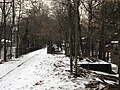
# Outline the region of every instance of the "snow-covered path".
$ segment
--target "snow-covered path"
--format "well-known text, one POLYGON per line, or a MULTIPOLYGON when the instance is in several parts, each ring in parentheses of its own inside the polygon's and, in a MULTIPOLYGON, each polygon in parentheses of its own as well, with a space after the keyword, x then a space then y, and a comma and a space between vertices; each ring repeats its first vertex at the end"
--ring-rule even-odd
POLYGON ((68 59, 63 55, 50 55, 45 52, 47 52, 46 49, 42 49, 31 53, 20 58, 22 60, 18 60, 11 62, 11 61, 4 64, 0 65, 0 90, 72 90, 76 89, 80 90, 84 90, 85 86, 84 84, 88 82, 85 78, 85 80, 83 80, 80 78, 74 79, 71 75, 70 76, 68 71, 67 73, 67 68, 69 68, 69 59, 68 59), (66 62, 63 62, 64 61, 66 62))

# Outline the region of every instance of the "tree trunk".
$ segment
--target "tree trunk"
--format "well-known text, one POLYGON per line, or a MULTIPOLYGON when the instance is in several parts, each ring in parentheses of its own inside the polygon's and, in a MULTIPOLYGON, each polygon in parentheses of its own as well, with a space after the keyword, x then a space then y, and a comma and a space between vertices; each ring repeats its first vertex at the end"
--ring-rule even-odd
POLYGON ((15 20, 15 15, 14 4, 14 0, 12 0, 12 12, 13 16, 12 17, 12 22, 11 35, 11 41, 10 54, 10 60, 12 57, 12 46, 13 42, 12 39, 13 41, 12 36, 13 32, 12 34, 14 28, 15 20))
POLYGON ((89 52, 87 53, 89 53, 88 57, 91 57, 93 55, 92 50, 92 41, 93 43, 92 34, 93 34, 92 30, 93 32, 92 27, 92 17, 91 13, 93 13, 92 10, 92 1, 89 1, 88 4, 90 13, 89 11, 89 18, 88 31, 88 46, 89 50, 88 48, 89 52))
POLYGON ((71 17, 72 19, 71 14, 72 16, 71 10, 72 10, 71 6, 71 2, 72 1, 68 0, 68 6, 69 4, 68 11, 69 23, 69 43, 70 55, 70 71, 72 74, 73 70, 73 62, 72 49, 72 27, 71 29, 72 24, 71 17))
POLYGON ((105 17, 106 11, 105 6, 105 2, 103 2, 103 4, 101 8, 101 10, 102 16, 101 14, 102 21, 102 25, 100 38, 99 51, 99 59, 105 60, 105 17))
MULTIPOLYGON (((118 68, 119 68, 119 86, 118 89, 120 89, 120 35, 119 35, 119 65, 118 65, 118 68)), ((120 2, 118 2, 119 3, 118 5, 120 10, 120 2)), ((119 19, 119 22, 120 22, 120 19, 119 19)), ((120 16, 119 16, 120 17, 120 16)), ((120 27, 120 26, 119 26, 120 27)), ((120 34, 120 33, 119 34, 120 34)))
POLYGON ((78 8, 79 10, 79 2, 81 1, 78 0, 76 0, 74 1, 75 5, 75 76, 79 75, 78 74, 77 59, 78 61, 78 34, 79 24, 78 21, 79 23, 78 19, 79 20, 78 16, 79 14, 78 10, 79 12, 78 8))
POLYGON ((68 36, 67 38, 68 34, 67 36, 68 32, 66 30, 65 35, 65 55, 68 56, 68 36))
POLYGON ((7 55, 6 44, 6 12, 5 5, 6 7, 5 1, 7 0, 4 0, 3 4, 4 2, 3 6, 3 10, 4 20, 3 26, 4 36, 4 59, 5 63, 7 60, 6 55, 7 57, 6 53, 7 55))
MULTIPOLYGON (((20 7, 18 19, 18 25, 17 23, 18 30, 16 32, 16 58, 18 58, 19 54, 19 35, 18 37, 19 33, 18 35, 19 31, 20 25, 19 27, 20 20, 21 8, 21 0, 20 1, 20 7)), ((23 54, 23 52, 20 53, 23 54)), ((22 45, 21 48, 22 49, 22 45)), ((24 50, 20 50, 22 51, 24 50)))

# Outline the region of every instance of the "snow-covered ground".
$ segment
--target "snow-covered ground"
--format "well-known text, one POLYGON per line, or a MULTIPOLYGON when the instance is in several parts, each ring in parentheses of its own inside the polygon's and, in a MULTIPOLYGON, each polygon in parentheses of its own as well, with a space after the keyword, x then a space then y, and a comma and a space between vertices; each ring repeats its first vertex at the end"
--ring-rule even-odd
MULTIPOLYGON (((47 50, 46 48, 44 49, 38 50, 28 54, 24 55, 18 59, 14 59, 11 61, 3 63, 5 64, 0 64, 0 90, 90 90, 85 87, 88 86, 89 82, 95 80, 101 82, 103 82, 103 81, 96 76, 95 78, 95 73, 98 73, 96 72, 91 74, 84 70, 85 74, 80 77, 74 78, 73 75, 70 75, 69 70, 69 58, 68 58, 63 55, 53 55, 47 54, 47 50)), ((112 84, 117 83, 116 81, 106 80, 105 82, 109 84, 112 84)), ((105 87, 104 84, 100 84, 96 87, 101 88, 105 87)), ((101 73, 100 72, 99 77, 101 73)))

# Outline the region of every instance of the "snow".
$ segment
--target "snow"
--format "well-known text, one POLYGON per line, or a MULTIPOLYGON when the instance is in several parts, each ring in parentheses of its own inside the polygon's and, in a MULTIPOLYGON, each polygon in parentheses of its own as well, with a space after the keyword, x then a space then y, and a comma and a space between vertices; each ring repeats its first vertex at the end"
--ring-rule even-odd
POLYGON ((82 60, 78 63, 81 64, 111 64, 107 62, 106 62, 102 60, 97 60, 96 58, 96 61, 93 61, 89 59, 85 59, 83 60, 82 60))
POLYGON ((112 66, 112 70, 113 72, 118 73, 118 66, 117 65, 112 63, 111 66, 112 66))
POLYGON ((118 43, 120 41, 111 41, 111 43, 118 43))
POLYGON ((79 78, 74 80, 70 74, 69 72, 65 71, 69 66, 69 59, 67 58, 63 55, 51 55, 46 53, 46 49, 42 49, 23 56, 18 59, 17 59, 14 61, 10 61, 3 64, 0 64, 0 90, 61 90, 59 89, 71 90, 79 88, 83 89, 86 86, 83 84, 87 83, 87 80, 82 80, 84 81, 79 80, 79 78), (81 81, 79 84, 81 85, 77 85, 77 83, 74 83, 78 80, 78 81, 81 81), (66 60, 66 62, 63 62, 63 60, 66 60), (72 79, 74 82, 71 81, 72 79), (69 75, 69 79, 68 77, 69 75))
MULTIPOLYGON (((91 80, 95 79, 98 81, 102 81, 98 78, 96 78, 90 74, 88 74, 84 77, 80 77, 74 78, 74 76, 70 74, 69 69, 69 58, 68 58, 63 55, 55 55, 47 54, 47 50, 45 47, 44 49, 38 50, 28 54, 24 55, 17 59, 14 59, 13 57, 12 61, 6 62, 4 64, 0 64, 0 90, 85 90, 86 86, 91 80)), ((100 89, 101 88, 105 86, 103 84, 99 84, 100 89)), ((109 80, 105 82, 111 83, 113 84, 114 82, 109 80)))
POLYGON ((119 75, 117 74, 111 74, 103 72, 98 71, 94 71, 90 70, 94 73, 95 73, 103 75, 110 76, 119 77, 119 75))
MULTIPOLYGON (((7 40, 5 41, 11 43, 11 41, 9 40, 7 40)), ((1 42, 4 42, 4 39, 1 39, 1 42)))
POLYGON ((78 64, 111 64, 112 70, 113 72, 118 73, 118 66, 115 64, 108 62, 102 61, 104 60, 99 60, 93 61, 89 59, 83 59, 85 60, 81 60, 78 64))
MULTIPOLYGON (((26 55, 21 56, 19 59, 17 59, 13 58, 12 61, 8 62, 4 62, 4 64, 0 64, 0 78, 1 80, 2 76, 6 75, 6 74, 15 69, 21 64, 25 62, 34 57, 34 55, 38 54, 38 51, 37 51, 30 53, 26 55)), ((42 51, 41 49, 40 51, 42 51)))

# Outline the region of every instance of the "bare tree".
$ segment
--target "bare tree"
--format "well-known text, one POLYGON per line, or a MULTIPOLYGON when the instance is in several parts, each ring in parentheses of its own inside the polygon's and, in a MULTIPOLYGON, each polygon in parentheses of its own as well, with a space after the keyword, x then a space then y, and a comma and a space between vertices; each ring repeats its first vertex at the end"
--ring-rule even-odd
POLYGON ((79 75, 78 74, 78 69, 77 65, 78 59, 78 46, 79 48, 78 44, 79 46, 78 41, 78 37, 79 23, 79 10, 80 0, 74 0, 75 14, 75 76, 79 75))

